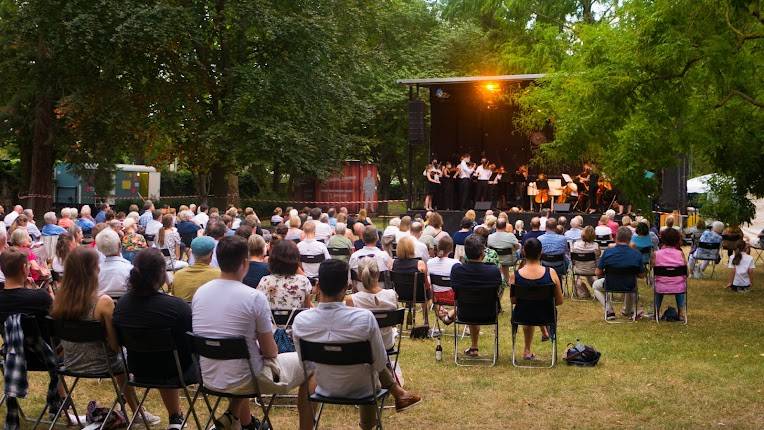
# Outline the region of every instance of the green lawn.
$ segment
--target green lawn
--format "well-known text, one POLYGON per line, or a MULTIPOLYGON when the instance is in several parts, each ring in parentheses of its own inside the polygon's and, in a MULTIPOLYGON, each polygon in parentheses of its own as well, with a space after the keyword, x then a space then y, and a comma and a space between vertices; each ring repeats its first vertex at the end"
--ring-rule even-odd
MULTIPOLYGON (((452 360, 453 345, 449 336, 444 341, 444 360, 439 363, 434 360, 434 342, 404 339, 402 360, 407 388, 424 397, 422 405, 400 415, 386 410, 384 420, 386 428, 456 428, 479 429, 530 428, 742 428, 764 428, 764 312, 764 293, 760 283, 748 294, 731 293, 722 287, 727 270, 719 267, 715 281, 691 281, 689 296, 689 326, 643 320, 635 324, 608 325, 603 321, 601 307, 595 302, 565 302, 559 309, 559 332, 560 356, 566 344, 578 338, 602 351, 602 359, 596 368, 572 368, 562 362, 554 369, 514 369, 510 363, 511 338, 507 312, 502 315, 500 329, 500 360, 495 368, 456 367, 452 360)), ((353 408, 326 407, 322 423, 325 429, 356 429, 357 413, 353 408)), ((79 402, 83 406, 88 399, 106 400, 109 384, 105 382, 83 384, 79 402)), ((46 377, 34 375, 31 398, 21 404, 33 412, 43 402, 46 377)), ((296 410, 281 408, 272 413, 276 429, 294 429, 297 422, 296 410)), ((164 416, 158 395, 150 395, 149 410, 164 416)), ((480 353, 489 354, 491 333, 483 333, 480 353)), ((641 303, 652 306, 651 290, 642 287, 641 303)), ((549 352, 548 344, 535 349, 541 355, 549 352)), ((758 280, 764 278, 764 270, 757 269, 758 280)), ((666 298, 666 303, 674 306, 673 299, 666 298)), ((459 346, 466 349, 467 338, 459 346)), ((197 406, 199 411, 203 410, 201 401, 197 406)))

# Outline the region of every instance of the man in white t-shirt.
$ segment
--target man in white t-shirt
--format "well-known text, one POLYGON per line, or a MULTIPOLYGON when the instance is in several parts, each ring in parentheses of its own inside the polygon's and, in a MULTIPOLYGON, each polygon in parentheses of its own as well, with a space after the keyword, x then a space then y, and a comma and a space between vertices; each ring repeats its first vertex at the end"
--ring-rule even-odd
POLYGON ((16 219, 22 212, 23 214, 23 207, 20 205, 16 205, 13 210, 14 211, 9 212, 4 218, 3 221, 6 226, 10 227, 16 219))
POLYGON ((316 240, 326 243, 333 234, 333 229, 329 223, 329 218, 328 214, 324 213, 320 215, 318 222, 316 220, 315 231, 315 236, 316 240))
MULTIPOLYGON (((377 262, 380 275, 384 272, 392 269, 392 259, 387 253, 376 246, 378 239, 378 234, 375 226, 367 226, 364 231, 362 237, 364 244, 363 248, 353 253, 349 260, 349 266, 352 271, 357 271, 360 260, 364 258, 374 258, 377 262)), ((362 288, 362 284, 356 281, 355 284, 356 289, 362 288)))
POLYGON ((156 241, 156 237, 163 226, 160 220, 161 216, 161 212, 158 210, 152 210, 152 220, 148 221, 145 227, 145 235, 152 236, 155 238, 154 240, 156 241))
POLYGON ((393 217, 395 218, 390 219, 389 224, 385 229, 383 232, 382 237, 395 236, 399 232, 399 228, 401 221, 402 220, 398 217, 393 217))
MULTIPOLYGON (((419 403, 421 398, 405 391, 397 384, 387 365, 387 356, 379 327, 373 314, 367 309, 346 306, 344 300, 347 287, 347 277, 348 265, 340 260, 328 260, 321 264, 319 275, 320 302, 317 307, 300 313, 295 319, 292 329, 295 345, 299 351, 300 339, 311 342, 332 343, 370 342, 374 361, 372 365, 378 376, 380 386, 389 390, 395 399, 396 412, 401 412, 419 403)), ((368 366, 364 365, 335 366, 311 363, 305 363, 315 368, 316 393, 325 396, 360 398, 372 395, 368 366)), ((374 406, 364 405, 360 407, 360 428, 365 429, 375 428, 376 415, 374 406)))
POLYGON ((198 213, 193 217, 192 221, 203 228, 205 228, 209 220, 209 217, 207 213, 208 207, 204 204, 199 206, 198 213))
POLYGON ((420 240, 424 227, 422 223, 417 221, 417 222, 412 223, 410 230, 412 236, 416 239, 414 243, 415 247, 415 253, 416 257, 420 258, 423 262, 427 263, 430 257, 430 249, 425 243, 420 240))
MULTIPOLYGON (((310 220, 305 222, 302 229, 305 235, 305 238, 297 244, 297 246, 301 256, 311 256, 324 255, 324 259, 328 261, 331 257, 325 244, 316 240, 316 230, 317 226, 315 221, 310 220)), ((310 279, 316 279, 318 276, 319 263, 306 263, 302 262, 302 267, 306 277, 310 279)))
MULTIPOLYGON (((261 393, 286 393, 299 386, 298 407, 300 415, 300 428, 312 428, 312 410, 307 398, 308 388, 297 352, 279 354, 273 335, 270 309, 266 297, 260 292, 240 282, 248 272, 249 264, 247 241, 239 236, 227 236, 219 241, 216 251, 221 273, 220 277, 205 284, 197 290, 192 300, 193 330, 196 335, 214 338, 241 336, 247 340, 250 356, 250 364, 243 360, 233 360, 221 361, 201 358, 200 364, 205 385, 215 390, 243 394, 255 392, 255 386, 251 377, 254 371, 261 393)), ((260 424, 251 416, 248 399, 232 399, 229 404, 229 412, 238 419, 242 429, 253 430, 260 424)))

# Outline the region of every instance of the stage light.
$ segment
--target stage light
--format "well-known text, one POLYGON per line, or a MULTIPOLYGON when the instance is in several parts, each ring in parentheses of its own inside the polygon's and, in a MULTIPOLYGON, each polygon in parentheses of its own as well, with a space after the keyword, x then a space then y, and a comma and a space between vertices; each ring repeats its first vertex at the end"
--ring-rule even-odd
POLYGON ((485 86, 486 91, 493 93, 494 92, 498 91, 500 88, 498 84, 497 83, 489 82, 490 83, 486 83, 485 86))

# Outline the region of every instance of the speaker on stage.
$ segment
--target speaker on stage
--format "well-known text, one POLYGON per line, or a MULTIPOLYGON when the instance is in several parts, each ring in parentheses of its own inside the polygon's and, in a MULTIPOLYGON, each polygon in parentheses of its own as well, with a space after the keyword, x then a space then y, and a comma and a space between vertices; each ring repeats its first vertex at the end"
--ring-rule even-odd
POLYGON ((570 212, 571 207, 571 203, 555 203, 554 206, 554 212, 561 213, 565 213, 570 212))
POLYGON ((491 209, 491 201, 477 201, 475 204, 475 210, 482 211, 491 209))

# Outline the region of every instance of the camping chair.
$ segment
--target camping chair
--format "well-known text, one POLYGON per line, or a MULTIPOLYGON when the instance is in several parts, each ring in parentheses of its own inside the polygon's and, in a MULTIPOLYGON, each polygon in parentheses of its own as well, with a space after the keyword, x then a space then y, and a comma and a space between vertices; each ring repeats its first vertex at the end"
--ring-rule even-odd
POLYGON ((416 326, 416 308, 418 304, 422 304, 427 302, 425 287, 424 274, 418 271, 410 272, 405 272, 391 271, 390 275, 394 289, 397 293, 399 302, 404 303, 409 317, 406 322, 406 328, 412 328, 416 326))
MULTIPOLYGON (((186 376, 180 362, 179 350, 175 343, 171 330, 167 328, 158 329, 154 328, 134 327, 115 325, 119 343, 122 347, 121 352, 129 378, 127 384, 136 388, 143 388, 144 392, 139 401, 138 411, 141 411, 148 394, 153 389, 181 389, 189 404, 189 409, 198 428, 201 428, 198 417, 194 408, 194 403, 199 392, 192 397, 189 393, 188 386, 196 384, 196 380, 186 381, 186 376), (168 367, 175 367, 175 375, 170 375, 160 378, 153 376, 136 373, 137 369, 131 369, 128 357, 132 353, 143 354, 150 354, 157 357, 155 364, 161 364, 163 359, 168 367)), ((127 430, 131 429, 135 423, 138 413, 134 412, 127 426, 127 430)), ((187 414, 181 426, 182 429, 188 420, 187 414)))
POLYGON ((388 366, 396 380, 400 384, 396 371, 398 364, 400 353, 403 326, 405 315, 405 308, 400 308, 395 310, 384 310, 380 309, 372 311, 379 327, 381 329, 398 327, 398 335, 394 345, 387 351, 388 366), (395 357, 395 361, 391 361, 391 357, 395 357))
POLYGON ((601 249, 609 247, 609 246, 615 242, 612 239, 612 235, 608 234, 609 235, 597 235, 595 241, 600 247, 601 249))
POLYGON ((332 258, 341 257, 350 257, 351 253, 351 249, 342 247, 343 248, 339 248, 332 247, 328 248, 327 248, 329 253, 332 258))
POLYGON ((678 266, 674 267, 664 266, 657 266, 653 268, 655 277, 654 284, 654 316, 657 324, 660 319, 660 309, 658 296, 685 294, 684 309, 684 317, 683 324, 688 325, 687 284, 687 279, 688 271, 687 266, 678 266), (681 289, 677 290, 674 286, 667 286, 662 283, 664 277, 684 277, 684 281, 681 289))
MULTIPOLYGON (((712 271, 709 279, 713 279, 715 271, 716 266, 721 260, 721 255, 720 251, 721 247, 721 243, 698 242, 698 249, 702 249, 711 251, 715 251, 715 255, 713 257, 707 256, 693 257, 696 263, 700 261, 708 261, 712 266, 712 271)), ((701 278, 704 271, 701 271, 701 278)))
POLYGON ((454 253, 453 258, 458 261, 462 263, 462 260, 465 255, 464 245, 462 244, 463 245, 456 244, 454 247, 454 253))
MULTIPOLYGON (((95 343, 100 345, 102 354, 98 357, 108 371, 100 373, 84 372, 78 372, 69 370, 63 365, 59 367, 57 371, 66 396, 60 407, 55 413, 49 428, 51 430, 69 403, 74 408, 73 394, 80 379, 107 379, 111 381, 114 391, 115 397, 99 429, 103 429, 119 403, 123 413, 127 414, 123 393, 125 387, 119 385, 114 374, 111 369, 108 353, 109 349, 106 330, 103 324, 99 321, 73 321, 57 320, 47 317, 53 338, 62 341, 82 344, 95 343), (66 376, 74 378, 73 385, 69 388, 65 381, 66 376)), ((142 411, 141 412, 142 420, 148 429, 148 423, 142 411)), ((77 426, 84 427, 83 423, 79 422, 79 417, 77 417, 77 426)), ((120 354, 119 359, 123 359, 120 354)))
POLYGON ((389 394, 389 390, 382 388, 377 388, 377 374, 373 367, 374 359, 370 341, 347 343, 324 343, 310 342, 300 339, 299 344, 300 357, 302 361, 306 380, 308 379, 308 369, 307 362, 329 366, 343 366, 364 365, 369 371, 369 389, 370 395, 362 398, 352 398, 333 396, 325 396, 315 393, 309 396, 310 402, 319 403, 319 407, 314 419, 314 430, 318 429, 323 410, 325 404, 344 405, 365 405, 374 406, 377 420, 377 429, 382 429, 382 412, 386 398, 389 394))
POLYGON ((464 286, 455 291, 456 312, 454 323, 454 361, 457 366, 471 366, 470 362, 491 362, 490 366, 495 366, 499 353, 499 326, 498 321, 499 299, 499 285, 494 288, 464 286), (457 329, 459 324, 464 325, 493 325, 495 329, 494 336, 493 354, 492 358, 463 358, 460 362, 457 329))
POLYGON ((570 297, 573 291, 569 291, 569 285, 566 268, 565 267, 565 254, 556 254, 552 255, 543 253, 540 258, 542 266, 555 270, 562 285, 562 289, 564 294, 570 297))
POLYGON ((511 267, 513 271, 516 269, 517 261, 515 257, 515 252, 514 248, 499 248, 491 247, 497 254, 500 260, 500 264, 511 267))
MULTIPOLYGON (((25 356, 27 368, 27 372, 43 372, 48 373, 52 370, 46 366, 46 361, 39 351, 32 351, 27 347, 32 345, 34 340, 38 340, 44 344, 48 344, 46 339, 47 331, 45 325, 41 326, 34 315, 21 314, 21 326, 24 334, 25 352, 25 356)), ((17 406, 20 419, 25 421, 34 423, 32 428, 35 430, 42 424, 54 425, 54 421, 43 420, 43 418, 50 408, 47 402, 37 418, 33 419, 27 417, 22 408, 21 404, 17 402, 17 406)), ((5 328, 4 326, 6 319, 13 314, 0 314, 0 327, 3 338, 5 335, 5 328)), ((0 357, 0 370, 5 376, 5 354, 0 357)), ((0 406, 9 401, 7 396, 4 391, 0 400, 0 406)), ((79 418, 76 410, 72 404, 72 412, 79 418)))
POLYGON ((634 294, 633 314, 629 321, 634 324, 637 320, 638 310, 638 300, 639 298, 637 284, 637 276, 641 271, 642 267, 620 267, 606 266, 604 270, 605 274, 604 280, 605 304, 603 313, 605 321, 612 324, 623 322, 619 321, 611 321, 607 320, 607 308, 612 300, 610 296, 614 293, 620 293, 624 294, 624 301, 627 294, 634 294))
MULTIPOLYGON (((436 275, 431 273, 429 274, 431 286, 434 288, 436 286, 444 288, 451 288, 450 275, 436 275)), ((433 292, 433 306, 450 306, 454 307, 455 303, 449 302, 439 302, 436 298, 433 292)), ((439 336, 441 336, 443 333, 442 329, 440 325, 440 319, 436 314, 436 326, 434 330, 437 330, 439 336)))
MULTIPOLYGON (((246 340, 243 336, 220 338, 208 338, 189 332, 187 334, 190 340, 192 352, 196 358, 195 362, 199 363, 201 358, 224 361, 231 360, 244 360, 248 363, 253 387, 253 392, 242 394, 235 394, 206 387, 203 375, 200 380, 198 392, 201 392, 209 412, 209 417, 203 429, 208 429, 215 417, 216 412, 222 399, 256 399, 263 412, 263 417, 261 421, 261 428, 272 427, 269 416, 270 410, 278 395, 273 394, 267 403, 263 401, 261 390, 258 383, 257 374, 251 366, 250 355, 246 340), (218 397, 213 405, 209 403, 208 395, 218 397)), ((201 368, 199 368, 201 376, 201 368)))
MULTIPOLYGON (((303 265, 310 264, 315 265, 319 265, 325 260, 325 256, 322 252, 322 254, 309 255, 305 255, 301 254, 300 256, 300 260, 303 265)), ((315 286, 318 280, 318 277, 308 277, 312 285, 315 286)), ((318 273, 317 269, 314 273, 318 273)))
POLYGON ((594 276, 595 274, 594 270, 587 270, 581 267, 583 263, 596 261, 596 252, 571 252, 571 262, 573 278, 572 283, 573 283, 571 299, 578 301, 587 301, 592 300, 594 296, 588 300, 579 298, 576 292, 576 286, 579 276, 594 276))
POLYGON ((555 304, 555 283, 535 286, 521 286, 514 284, 510 286, 510 297, 514 297, 517 303, 512 306, 511 324, 512 336, 512 363, 514 367, 529 368, 536 368, 541 366, 518 365, 516 355, 516 337, 519 326, 548 327, 550 340, 552 347, 552 356, 549 368, 555 367, 557 359, 557 312, 555 304))
POLYGON ((762 254, 764 254, 764 247, 761 242, 756 242, 758 243, 754 243, 751 245, 751 249, 756 250, 758 251, 757 256, 757 257, 754 262, 754 264, 757 264, 762 258, 762 254))
POLYGON ((651 246, 646 247, 638 248, 639 252, 642 254, 642 259, 645 272, 645 280, 648 287, 652 287, 654 285, 654 281, 653 276, 651 264, 651 259, 653 251, 653 247, 651 246))

